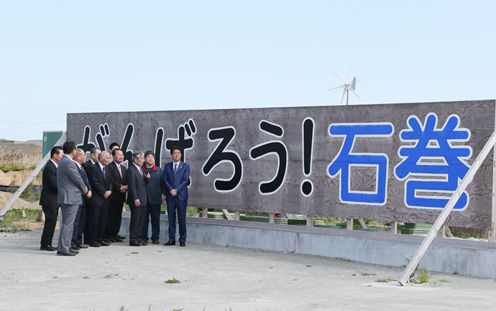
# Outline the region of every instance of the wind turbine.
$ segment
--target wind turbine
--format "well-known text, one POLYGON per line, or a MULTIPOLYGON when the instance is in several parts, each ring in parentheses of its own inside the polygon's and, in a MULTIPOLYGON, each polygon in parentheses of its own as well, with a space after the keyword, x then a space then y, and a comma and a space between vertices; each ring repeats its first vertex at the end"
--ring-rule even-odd
POLYGON ((343 89, 342 97, 341 98, 340 103, 341 105, 345 96, 346 96, 346 105, 350 104, 349 103, 349 94, 350 90, 357 98, 360 98, 358 94, 356 92, 356 88, 357 82, 362 81, 363 81, 363 79, 357 80, 357 78, 356 77, 352 77, 351 81, 350 79, 351 75, 351 67, 350 65, 348 72, 348 76, 346 81, 344 80, 333 70, 333 72, 338 79, 343 83, 339 85, 331 88, 326 91, 329 91, 337 89, 343 89))

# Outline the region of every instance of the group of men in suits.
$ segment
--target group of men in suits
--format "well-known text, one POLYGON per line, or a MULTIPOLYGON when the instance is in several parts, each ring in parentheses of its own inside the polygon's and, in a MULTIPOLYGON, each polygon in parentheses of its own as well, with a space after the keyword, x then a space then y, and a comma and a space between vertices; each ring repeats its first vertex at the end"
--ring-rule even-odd
POLYGON ((66 142, 62 147, 56 146, 51 149, 51 158, 43 170, 42 187, 40 202, 45 215, 45 220, 40 249, 48 251, 56 251, 59 256, 76 256, 81 248, 108 246, 112 243, 121 242, 126 238, 119 235, 121 224, 123 206, 126 200, 130 207, 131 217, 129 233, 129 246, 140 246, 148 244, 149 221, 151 220, 151 239, 153 244, 159 244, 160 220, 160 210, 164 195, 167 206, 169 225, 168 234, 169 238, 165 245, 176 245, 176 213, 179 225, 179 244, 185 247, 186 239, 186 212, 190 171, 189 165, 181 160, 182 154, 180 148, 174 146, 171 150, 172 161, 166 164, 163 169, 155 165, 155 155, 150 150, 144 154, 140 152, 133 153, 132 162, 124 166, 124 153, 116 143, 111 144, 110 151, 102 151, 97 148, 93 148, 87 161, 85 151, 76 147, 75 142, 66 142), (52 241, 57 221, 59 206, 61 209, 62 217, 59 240, 57 248, 52 247, 52 241))

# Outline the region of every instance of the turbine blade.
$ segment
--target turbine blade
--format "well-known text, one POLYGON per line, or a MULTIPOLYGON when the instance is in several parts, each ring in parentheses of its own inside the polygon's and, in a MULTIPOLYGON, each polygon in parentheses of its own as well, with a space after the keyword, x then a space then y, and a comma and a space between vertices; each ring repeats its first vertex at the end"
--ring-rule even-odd
POLYGON ((344 84, 347 83, 333 70, 332 70, 335 76, 344 84))
POLYGON ((335 90, 336 89, 340 89, 345 87, 344 83, 343 85, 336 86, 331 88, 327 89, 327 91, 335 90))
POLYGON ((360 97, 352 88, 351 92, 352 91, 354 95, 358 98, 360 98, 360 97))
POLYGON ((353 79, 351 83, 351 89, 354 91, 356 88, 356 77, 353 77, 353 79))

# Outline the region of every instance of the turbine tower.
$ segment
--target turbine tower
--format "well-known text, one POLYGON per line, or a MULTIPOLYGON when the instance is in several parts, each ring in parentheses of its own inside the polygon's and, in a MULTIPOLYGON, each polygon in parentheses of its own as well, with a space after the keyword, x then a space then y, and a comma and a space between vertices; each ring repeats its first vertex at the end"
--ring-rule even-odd
POLYGON ((342 104, 345 97, 346 95, 346 105, 350 104, 349 103, 349 94, 350 90, 357 98, 360 98, 356 91, 357 82, 363 81, 363 79, 357 80, 356 76, 351 78, 351 67, 350 65, 348 72, 348 76, 346 80, 343 80, 333 69, 333 72, 338 79, 343 83, 339 85, 328 89, 327 91, 329 91, 337 89, 343 89, 342 98, 341 96, 340 104, 342 104))

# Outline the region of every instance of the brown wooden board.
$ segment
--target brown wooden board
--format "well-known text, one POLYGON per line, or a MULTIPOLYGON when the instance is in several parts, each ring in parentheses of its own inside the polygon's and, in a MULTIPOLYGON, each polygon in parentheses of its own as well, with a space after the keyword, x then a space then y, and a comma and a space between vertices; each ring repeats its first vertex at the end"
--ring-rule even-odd
MULTIPOLYGON (((282 212, 319 216, 350 217, 418 223, 434 223, 440 209, 407 207, 405 203, 405 181, 395 177, 395 168, 402 160, 398 154, 398 148, 409 144, 400 140, 400 131, 408 129, 407 120, 410 116, 417 116, 422 125, 429 113, 437 114, 438 121, 436 129, 440 130, 450 115, 458 115, 461 127, 470 130, 470 139, 466 142, 451 142, 449 146, 459 145, 472 147, 472 154, 466 161, 467 165, 471 164, 495 128, 495 100, 478 101, 341 106, 273 108, 138 112, 80 113, 67 114, 67 138, 82 145, 85 127, 91 130, 86 148, 100 145, 96 135, 100 133, 105 148, 113 141, 121 143, 129 123, 134 130, 128 149, 135 151, 161 149, 161 166, 169 161, 169 152, 166 147, 166 140, 178 138, 178 128, 186 123, 194 123, 194 129, 190 125, 184 130, 186 138, 192 138, 193 146, 185 151, 185 159, 191 166, 191 180, 189 204, 200 207, 219 208, 247 211, 282 212), (367 154, 386 154, 389 160, 387 174, 387 195, 383 204, 347 203, 340 199, 340 175, 330 177, 328 167, 343 146, 343 136, 330 136, 329 125, 339 123, 352 124, 391 124, 395 130, 390 136, 370 137, 357 137, 352 152, 367 154), (240 157, 243 167, 242 178, 236 189, 229 191, 217 191, 214 187, 215 179, 229 179, 233 174, 233 166, 229 161, 220 162, 206 175, 201 169, 221 140, 208 139, 209 130, 224 127, 235 129, 235 135, 225 150, 240 157), (287 148, 287 170, 282 184, 274 193, 260 194, 259 183, 271 180, 275 175, 278 168, 278 157, 274 152, 254 160, 250 156, 250 149, 270 141, 282 142, 287 148), (303 145, 302 123, 307 118, 313 119, 314 131, 311 159, 311 173, 306 176, 303 167, 303 145), (283 133, 268 134, 259 128, 263 120, 268 121, 268 130, 274 129, 270 124, 282 127, 283 133), (313 192, 307 196, 302 194, 302 183, 307 177, 313 184, 313 192), (163 131, 163 139, 157 141, 157 132, 163 131)), ((467 207, 460 211, 455 210, 449 217, 448 224, 452 226, 490 228, 493 181, 493 158, 491 152, 468 188, 469 200, 467 207)), ((352 167, 350 174, 350 188, 355 191, 375 191, 377 171, 375 167, 357 165, 352 167)), ((173 109, 173 106, 164 105, 164 109, 173 109)), ((418 195, 430 195, 420 191, 418 195)))

